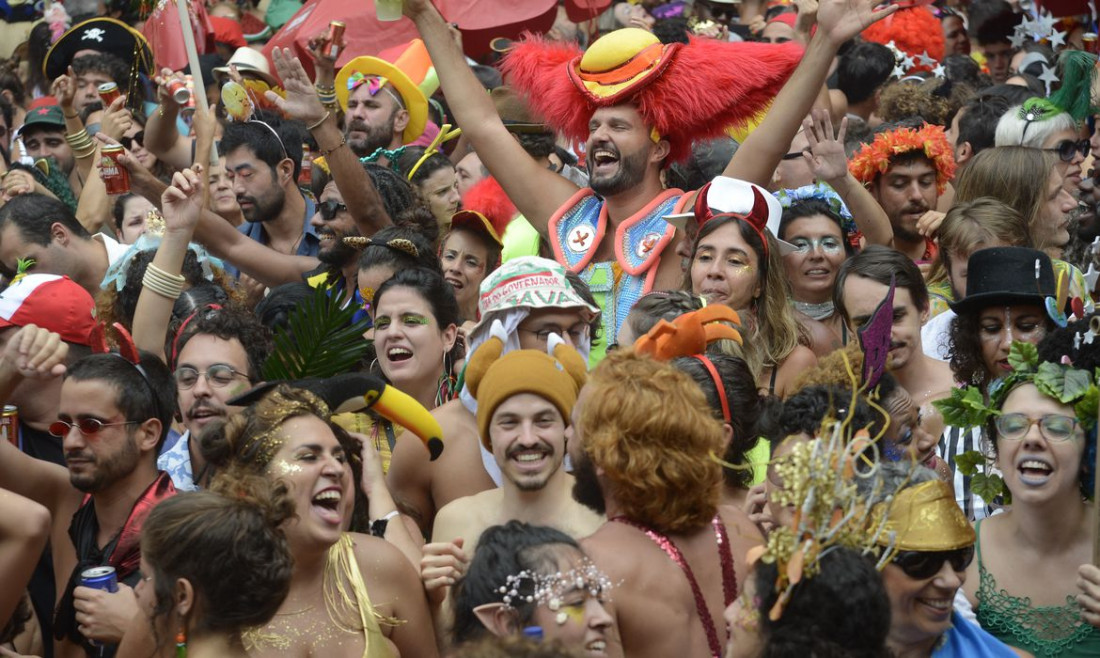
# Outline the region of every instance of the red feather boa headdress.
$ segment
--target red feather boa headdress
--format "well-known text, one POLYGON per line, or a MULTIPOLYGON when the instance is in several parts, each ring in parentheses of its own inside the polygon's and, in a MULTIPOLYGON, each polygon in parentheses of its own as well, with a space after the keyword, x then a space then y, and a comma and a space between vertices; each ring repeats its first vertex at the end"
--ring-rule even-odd
POLYGON ((604 36, 583 53, 575 46, 531 37, 513 47, 501 65, 508 84, 522 94, 532 110, 556 130, 573 140, 586 140, 590 119, 597 108, 633 103, 650 127, 671 144, 669 163, 687 158, 693 141, 721 136, 732 126, 740 126, 767 108, 802 56, 802 48, 796 44, 727 43, 707 38, 691 38, 690 44, 660 44, 652 34, 635 28, 624 28, 604 36))

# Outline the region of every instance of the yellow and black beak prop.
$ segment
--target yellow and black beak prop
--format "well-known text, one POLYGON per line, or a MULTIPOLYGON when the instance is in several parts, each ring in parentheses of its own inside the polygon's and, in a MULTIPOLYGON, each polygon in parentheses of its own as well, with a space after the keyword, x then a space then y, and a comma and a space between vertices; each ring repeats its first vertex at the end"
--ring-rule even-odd
MULTIPOLYGON (((325 379, 313 378, 285 382, 291 387, 305 389, 315 394, 327 404, 332 413, 360 412, 370 409, 391 422, 404 428, 419 437, 428 449, 432 461, 443 452, 442 430, 437 420, 416 400, 375 376, 363 373, 348 373, 325 379)), ((280 382, 266 382, 228 401, 229 405, 246 406, 259 400, 280 382)))

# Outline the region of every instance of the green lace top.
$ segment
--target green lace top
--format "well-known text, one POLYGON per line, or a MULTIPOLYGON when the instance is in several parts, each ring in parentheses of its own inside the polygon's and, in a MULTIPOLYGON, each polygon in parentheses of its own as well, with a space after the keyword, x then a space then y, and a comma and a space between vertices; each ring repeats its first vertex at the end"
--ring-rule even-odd
POLYGON ((1082 617, 1080 606, 1073 596, 1066 596, 1066 605, 1054 606, 1032 607, 1030 598, 1013 596, 998 587, 994 578, 983 566, 981 554, 980 520, 977 524, 977 549, 980 579, 977 594, 978 605, 976 611, 977 619, 982 628, 1005 643, 1028 651, 1038 658, 1100 657, 1100 630, 1086 622, 1082 617))

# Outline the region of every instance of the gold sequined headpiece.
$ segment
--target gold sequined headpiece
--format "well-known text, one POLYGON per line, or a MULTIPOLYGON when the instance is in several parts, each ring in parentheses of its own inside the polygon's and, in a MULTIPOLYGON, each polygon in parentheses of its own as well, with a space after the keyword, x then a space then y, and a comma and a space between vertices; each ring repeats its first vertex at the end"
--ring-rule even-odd
POLYGON ((420 257, 418 248, 412 241, 401 238, 396 238, 383 242, 375 241, 370 238, 355 236, 353 237, 346 237, 342 239, 343 243, 348 246, 358 250, 362 250, 371 245, 376 245, 402 252, 416 259, 420 257))
POLYGON ((798 583, 819 573, 821 558, 837 547, 847 547, 866 555, 875 552, 884 523, 874 524, 866 500, 874 499, 879 483, 869 498, 859 495, 856 478, 874 478, 879 469, 878 447, 865 431, 860 431, 850 441, 848 424, 827 418, 822 424, 821 437, 806 441, 795 441, 789 454, 777 461, 773 467, 786 485, 773 493, 773 498, 777 503, 795 508, 791 525, 777 527, 769 535, 765 544, 748 551, 749 563, 760 561, 777 566, 775 589, 779 595, 768 617, 774 621, 780 618, 798 583))
POLYGON ((881 521, 882 531, 879 535, 877 544, 887 546, 892 538, 894 549, 909 551, 948 551, 972 546, 976 540, 975 532, 956 502, 953 488, 948 483, 937 479, 906 487, 889 500, 877 504, 871 513, 876 524, 881 521))
POLYGON ((327 405, 316 395, 304 389, 292 389, 285 385, 280 385, 255 404, 250 410, 254 417, 253 423, 265 429, 251 436, 243 437, 245 447, 241 454, 252 454, 255 462, 263 466, 268 465, 285 440, 280 428, 287 420, 301 416, 314 415, 327 422, 330 417, 330 411, 327 405))

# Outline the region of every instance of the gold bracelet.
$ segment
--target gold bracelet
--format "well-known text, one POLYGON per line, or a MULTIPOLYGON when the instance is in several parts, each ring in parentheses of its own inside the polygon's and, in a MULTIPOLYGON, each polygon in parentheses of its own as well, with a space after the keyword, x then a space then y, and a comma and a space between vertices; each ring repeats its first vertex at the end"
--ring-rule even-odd
POLYGON ((326 110, 325 114, 318 121, 311 125, 307 126, 308 131, 313 131, 322 125, 331 115, 330 111, 326 110))

